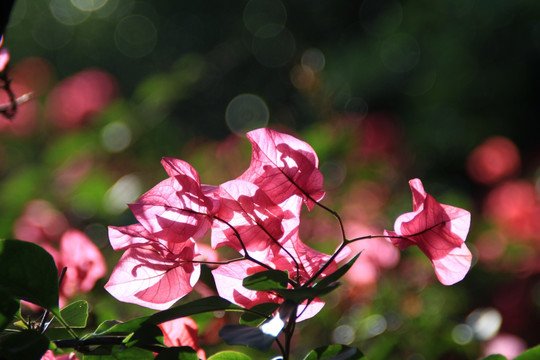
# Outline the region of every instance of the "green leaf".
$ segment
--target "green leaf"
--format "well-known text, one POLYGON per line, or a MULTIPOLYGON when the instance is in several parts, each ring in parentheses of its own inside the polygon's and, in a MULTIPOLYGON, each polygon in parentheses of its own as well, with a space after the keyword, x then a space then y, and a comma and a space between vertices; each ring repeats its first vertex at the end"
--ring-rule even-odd
MULTIPOLYGON (((82 328, 86 327, 88 316, 88 304, 85 300, 80 300, 75 302, 68 305, 59 311, 65 322, 72 328, 82 328)), ((50 327, 64 327, 56 319, 51 323, 50 327)))
POLYGON ((58 272, 54 261, 51 255, 38 245, 28 242, 17 240, 8 240, 0 239, 0 276, 0 287, 6 292, 19 299, 23 299, 48 309, 53 313, 58 312, 58 272))
POLYGON ((173 347, 165 349, 159 352, 158 356, 154 359, 159 360, 199 360, 198 356, 195 350, 190 347, 184 346, 182 347, 173 347))
POLYGON ((505 356, 498 354, 493 354, 481 359, 484 360, 508 360, 505 356))
POLYGON ((140 328, 143 323, 148 320, 148 316, 142 317, 133 319, 125 322, 119 322, 115 320, 109 320, 102 323, 97 328, 92 335, 99 336, 117 334, 128 334, 133 332, 140 328))
POLYGON ((140 360, 154 360, 154 355, 152 351, 141 349, 136 347, 130 348, 126 348, 123 346, 119 346, 107 347, 103 346, 97 348, 90 353, 84 354, 81 360, 131 360, 135 359, 140 360))
POLYGON ((523 353, 516 357, 514 360, 535 360, 540 359, 540 345, 537 346, 527 350, 523 353))
POLYGON ((358 258, 360 256, 361 252, 360 252, 345 264, 339 268, 334 272, 330 274, 317 283, 316 287, 318 286, 323 287, 327 287, 338 280, 351 268, 358 258))
POLYGON ((156 345, 163 344, 163 333, 160 328, 156 325, 149 323, 143 323, 137 330, 130 335, 124 339, 123 343, 128 347, 138 346, 143 347, 146 345, 156 345))
POLYGON ((215 354, 209 357, 207 360, 253 360, 251 357, 245 354, 237 352, 231 351, 223 351, 215 354))
POLYGON ((49 348, 49 341, 47 337, 35 330, 24 330, 1 338, 0 345, 0 358, 8 360, 18 360, 22 359, 29 360, 40 360, 42 356, 49 348))
POLYGON ((311 287, 302 287, 294 289, 275 289, 274 291, 281 295, 285 299, 290 301, 296 304, 300 304, 306 300, 311 300, 315 298, 326 294, 332 291, 341 284, 337 282, 333 282, 327 286, 320 286, 318 283, 317 286, 311 287))
POLYGON ((288 284, 288 273, 283 271, 277 270, 266 270, 254 274, 244 278, 243 282, 243 286, 248 289, 252 290, 261 291, 265 291, 277 289, 286 289, 288 284))
POLYGON ((357 348, 344 345, 332 345, 328 346, 320 347, 312 351, 303 359, 306 360, 366 360, 363 354, 357 348))
POLYGON ((254 306, 250 308, 250 312, 247 312, 241 315, 240 319, 240 323, 245 325, 252 326, 257 326, 266 320, 281 306, 277 303, 269 302, 271 303, 262 303, 254 306))
POLYGON ((226 300, 217 296, 212 296, 203 298, 165 310, 156 313, 150 316, 147 321, 153 324, 158 324, 178 318, 184 317, 207 312, 228 310, 237 311, 246 311, 241 307, 237 306, 226 300))
POLYGON ((9 294, 4 290, 0 287, 0 332, 10 323, 20 307, 20 302, 9 294))

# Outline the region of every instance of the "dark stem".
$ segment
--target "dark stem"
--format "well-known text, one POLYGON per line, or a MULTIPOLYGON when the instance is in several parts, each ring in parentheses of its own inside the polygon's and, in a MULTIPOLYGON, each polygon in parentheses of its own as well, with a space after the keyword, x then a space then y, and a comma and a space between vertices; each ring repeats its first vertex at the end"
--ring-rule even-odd
MULTIPOLYGON (((45 321, 50 313, 48 309, 44 312, 44 313, 41 319, 40 324, 38 328, 38 331, 42 333, 45 332, 52 321, 52 318, 49 322, 45 323, 45 321)), ((59 277, 58 284, 59 290, 65 276, 66 270, 67 272, 67 267, 63 267, 59 277)))

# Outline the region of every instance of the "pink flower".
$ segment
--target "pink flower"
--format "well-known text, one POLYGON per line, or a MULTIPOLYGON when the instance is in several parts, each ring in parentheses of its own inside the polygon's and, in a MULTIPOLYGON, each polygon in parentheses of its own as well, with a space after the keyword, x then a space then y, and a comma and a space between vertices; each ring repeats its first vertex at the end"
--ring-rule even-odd
POLYGON ((60 242, 60 255, 57 264, 59 268, 67 267, 66 273, 61 285, 60 292, 61 298, 67 299, 81 292, 89 292, 94 286, 97 280, 105 276, 107 270, 104 258, 95 244, 83 233, 77 230, 72 229, 65 232, 62 236, 60 242))
POLYGON ((249 167, 239 178, 253 183, 263 190, 276 203, 280 203, 294 194, 301 196, 310 210, 314 207, 314 202, 322 199, 325 193, 322 189, 323 183, 323 177, 318 168, 318 157, 310 145, 292 136, 265 128, 261 128, 247 133, 248 138, 252 144, 253 149, 251 163, 249 167))
POLYGON ((142 226, 137 224, 124 227, 110 227, 109 232, 111 243, 116 250, 126 250, 113 271, 105 287, 108 292, 120 301, 132 303, 158 310, 163 310, 168 308, 191 291, 198 280, 200 275, 200 265, 192 262, 197 254, 195 241, 191 239, 180 242, 168 242, 153 236, 142 226))
MULTIPOLYGON (((293 196, 281 204, 281 209, 285 210, 279 220, 279 231, 271 229, 277 224, 267 225, 267 231, 262 220, 255 221, 256 226, 246 227, 250 229, 256 228, 255 233, 243 232, 241 223, 237 224, 240 229, 240 235, 249 235, 265 244, 263 247, 248 250, 249 255, 273 269, 288 271, 290 278, 301 285, 305 283, 329 260, 330 256, 310 248, 301 241, 298 235, 299 221, 302 199, 298 196, 293 196)), ((269 292, 249 290, 242 286, 243 279, 248 276, 268 269, 249 260, 243 260, 220 266, 212 271, 218 292, 220 296, 238 305, 249 308, 264 302, 276 302, 280 303, 284 300, 277 295, 269 292)), ((325 304, 319 299, 315 299, 309 304, 305 303, 298 308, 298 321, 313 317, 325 304)), ((244 219, 251 219, 256 218, 257 207, 252 207, 252 212, 247 205, 243 210, 244 219)), ((330 266, 322 273, 321 278, 338 269, 336 263, 332 262, 330 266)), ((267 220, 271 217, 264 217, 261 211, 260 216, 267 220)))
MULTIPOLYGON (((266 129, 258 129, 247 134, 253 146, 251 166, 238 178, 224 183, 217 187, 201 184, 198 173, 187 163, 179 159, 164 158, 162 163, 169 176, 140 197, 130 208, 139 223, 123 227, 110 227, 109 236, 112 248, 125 251, 105 288, 119 300, 134 303, 156 309, 166 309, 192 290, 200 275, 200 263, 195 258, 200 259, 196 243, 212 228, 212 248, 229 247, 246 256, 244 260, 221 265, 212 271, 219 294, 234 303, 249 307, 264 301, 282 302, 282 298, 273 294, 248 290, 241 285, 245 276, 270 268, 288 271, 292 280, 301 286, 310 280, 331 257, 314 250, 302 243, 298 236, 299 218, 303 202, 311 209, 324 195, 322 188, 323 178, 319 170, 317 156, 309 145, 291 136, 266 129)), ((322 301, 316 299, 302 307, 303 318, 314 315, 322 306, 322 301)), ((320 276, 325 276, 338 267, 333 261, 320 276)))
POLYGON ((52 350, 47 350, 43 356, 42 355, 41 360, 79 360, 75 353, 74 352, 68 353, 70 354, 54 355, 54 354, 52 350))
POLYGON ((437 276, 440 282, 445 285, 451 285, 462 280, 470 268, 472 255, 464 243, 470 227, 470 213, 466 210, 438 203, 433 197, 425 192, 422 183, 418 178, 409 181, 413 196, 413 212, 403 214, 396 219, 394 226, 395 231, 385 231, 386 239, 402 250, 411 245, 417 245, 433 264, 437 276))
POLYGON ((90 118, 110 103, 116 95, 118 86, 113 76, 101 70, 95 69, 87 69, 76 74, 64 80, 51 91, 47 100, 47 108, 48 116, 53 123, 58 127, 64 129, 71 129, 79 127, 84 124, 89 122, 90 118))
POLYGON ((205 351, 199 347, 198 340, 198 327, 196 322, 192 318, 184 317, 165 322, 158 325, 164 335, 164 344, 170 347, 188 346, 197 351, 197 356, 202 360, 206 360, 205 351))
POLYGON ((215 188, 201 185, 197 172, 187 163, 178 159, 164 158, 162 164, 170 177, 158 184, 129 206, 139 223, 123 227, 109 227, 109 237, 112 247, 116 250, 126 250, 118 263, 105 287, 108 292, 119 300, 159 310, 166 309, 190 292, 200 277, 200 264, 192 262, 198 254, 195 241, 205 235, 210 228, 212 211, 218 206, 213 196, 215 188))
POLYGON ((509 359, 513 359, 519 355, 527 349, 527 345, 525 341, 519 337, 511 334, 498 334, 496 337, 484 344, 483 356, 487 356, 493 354, 501 354, 509 359))
POLYGON ((6 67, 10 60, 10 57, 9 52, 6 48, 2 48, 1 50, 0 48, 0 72, 4 71, 6 67))

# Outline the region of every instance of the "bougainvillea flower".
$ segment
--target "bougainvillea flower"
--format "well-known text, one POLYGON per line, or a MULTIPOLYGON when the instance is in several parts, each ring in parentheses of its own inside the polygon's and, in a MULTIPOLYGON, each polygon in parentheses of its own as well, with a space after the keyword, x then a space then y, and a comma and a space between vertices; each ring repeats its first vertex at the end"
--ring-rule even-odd
POLYGON ((135 217, 150 233, 159 238, 175 242, 185 241, 191 238, 201 238, 210 228, 211 220, 209 215, 214 206, 212 199, 204 194, 197 172, 187 163, 177 159, 165 158, 162 162, 164 167, 171 177, 165 179, 143 195, 134 203, 129 206, 135 217))
POLYGON ((219 193, 221 205, 217 217, 224 221, 214 221, 212 229, 212 246, 216 248, 226 245, 242 253, 245 246, 253 257, 255 251, 266 250, 269 246, 276 245, 283 234, 282 222, 284 218, 284 210, 273 201, 267 194, 254 184, 243 180, 234 180, 222 184, 219 188, 219 193), (243 245, 238 238, 236 234, 240 235, 243 245))
POLYGON ((433 197, 425 192, 422 183, 418 178, 409 181, 413 197, 413 212, 402 214, 395 220, 394 231, 385 231, 386 239, 402 250, 411 245, 417 245, 422 252, 427 256, 434 266, 435 272, 440 282, 445 285, 451 285, 462 280, 470 268, 472 256, 469 250, 464 243, 470 227, 470 213, 466 210, 438 203, 433 197))
POLYGON ((73 352, 66 354, 59 355, 55 355, 52 350, 47 350, 43 356, 42 355, 41 360, 79 360, 75 353, 73 352))
POLYGON ((104 258, 95 244, 83 233, 77 230, 72 229, 65 232, 62 236, 60 242, 60 249, 59 270, 63 267, 68 267, 61 285, 60 292, 61 297, 69 298, 80 292, 88 292, 93 288, 97 280, 105 276, 107 270, 104 258))
POLYGON ((0 48, 0 72, 4 71, 5 67, 6 67, 10 60, 10 57, 9 52, 6 48, 2 48, 1 50, 0 48))
MULTIPOLYGON (((195 240, 191 240, 174 244, 174 249, 156 246, 160 242, 150 238, 147 246, 132 246, 128 248, 120 259, 105 287, 108 292, 120 301, 132 303, 158 310, 163 310, 168 308, 191 291, 198 280, 200 275, 200 265, 193 262, 196 252, 195 240)), ((111 232, 121 232, 123 228, 113 228, 111 232)))
POLYGON ((322 190, 323 182, 323 177, 318 168, 318 157, 310 145, 292 136, 265 128, 260 128, 246 134, 252 145, 252 155, 250 167, 238 178, 253 183, 263 190, 275 203, 279 204, 294 194, 302 197, 309 209, 313 209, 314 201, 320 201, 326 193, 322 190))
MULTIPOLYGON (((266 248, 261 248, 256 251, 248 250, 249 255, 274 269, 288 271, 290 278, 300 285, 304 284, 313 277, 330 258, 330 256, 312 249, 302 242, 298 235, 302 198, 296 195, 281 203, 281 207, 284 211, 280 221, 281 225, 274 241, 269 241, 266 248)), ((241 283, 245 277, 268 269, 249 260, 243 260, 219 266, 212 271, 218 292, 220 296, 238 305, 249 308, 258 304, 266 302, 276 302, 280 303, 284 300, 275 294, 263 291, 255 291, 244 288, 241 283)), ((309 304, 300 305, 297 313, 299 314, 298 321, 312 317, 321 310, 325 303, 319 299, 315 299, 309 304)), ((324 277, 337 269, 337 265, 334 260, 322 273, 320 277, 324 277)), ((265 231, 251 235, 257 238, 263 238, 268 235, 265 231)), ((241 237, 247 234, 242 232, 241 237)))
POLYGON ((186 317, 179 318, 162 323, 158 325, 164 335, 164 344, 170 347, 174 347, 187 346, 193 348, 197 353, 198 358, 202 360, 206 360, 206 355, 203 349, 200 348, 198 342, 198 327, 196 322, 192 318, 186 317))

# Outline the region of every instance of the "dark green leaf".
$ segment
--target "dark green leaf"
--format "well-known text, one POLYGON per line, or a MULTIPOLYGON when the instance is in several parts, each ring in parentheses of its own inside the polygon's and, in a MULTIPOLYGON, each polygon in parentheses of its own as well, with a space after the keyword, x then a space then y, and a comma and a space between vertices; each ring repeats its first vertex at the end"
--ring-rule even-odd
POLYGON ((159 353, 155 359, 158 360, 199 360, 196 351, 190 347, 184 346, 182 347, 173 347, 165 349, 159 353))
POLYGON ((154 360, 154 355, 152 351, 141 349, 136 347, 130 348, 126 348, 123 346, 114 346, 112 347, 100 347, 94 350, 90 353, 83 354, 82 360, 135 360, 133 359, 142 360, 154 360))
POLYGON ((54 261, 51 255, 38 245, 28 242, 17 240, 8 240, 0 239, 0 275, 0 287, 6 292, 19 299, 23 299, 48 309, 53 312, 58 312, 58 272, 54 261))
POLYGON ((350 260, 345 264, 339 268, 334 272, 330 274, 318 282, 316 286, 325 287, 327 287, 341 278, 353 265, 356 261, 360 255, 362 253, 359 253, 356 255, 350 260))
POLYGON ((248 289, 252 290, 261 291, 265 291, 277 289, 286 289, 288 282, 288 273, 283 271, 275 270, 266 270, 254 274, 244 278, 243 282, 243 286, 248 289))
POLYGON ((320 347, 316 349, 311 351, 303 360, 366 360, 362 353, 357 348, 344 345, 332 345, 328 346, 320 347))
POLYGON ((252 358, 245 354, 237 352, 231 351, 223 351, 218 353, 217 353, 209 357, 207 360, 253 360, 252 358))
POLYGON ((11 322, 14 316, 20 308, 20 302, 9 294, 4 290, 0 287, 0 332, 11 322))
POLYGON ((246 310, 230 302, 217 296, 212 296, 203 298, 165 310, 156 313, 150 316, 147 321, 153 324, 158 324, 178 318, 184 317, 207 312, 228 310, 239 311, 244 311, 246 310))
POLYGON ((253 312, 247 312, 243 314, 240 318, 240 323, 245 325, 252 326, 257 326, 269 318, 279 307, 279 303, 262 303, 255 306, 249 309, 253 312))
POLYGON ((481 359, 484 360, 508 360, 505 356, 498 354, 493 354, 481 359))
POLYGON ((332 291, 341 284, 337 282, 334 282, 324 287, 318 284, 314 287, 303 287, 295 289, 279 289, 273 290, 278 293, 285 299, 297 304, 300 304, 306 300, 311 300, 315 298, 326 294, 332 291))
POLYGON ((138 346, 142 347, 146 345, 156 345, 163 344, 163 333, 160 328, 156 325, 149 323, 143 323, 138 329, 124 340, 124 344, 128 347, 138 346))
POLYGON ((22 359, 29 360, 40 360, 42 356, 49 348, 49 339, 36 330, 24 330, 24 331, 16 333, 3 337, 0 342, 0 358, 8 360, 18 360, 22 359))
POLYGON ((149 317, 140 317, 142 318, 137 318, 124 322, 119 322, 114 320, 106 321, 99 325, 97 329, 94 331, 93 335, 99 336, 117 334, 128 334, 133 332, 137 330, 149 317))
POLYGON ((264 333, 260 328, 243 325, 226 325, 220 329, 219 334, 222 339, 229 345, 243 345, 252 347, 262 351, 265 351, 269 349, 275 339, 273 336, 264 333))
POLYGON ((516 357, 514 360, 535 360, 540 359, 540 345, 537 346, 527 350, 523 353, 516 357))

